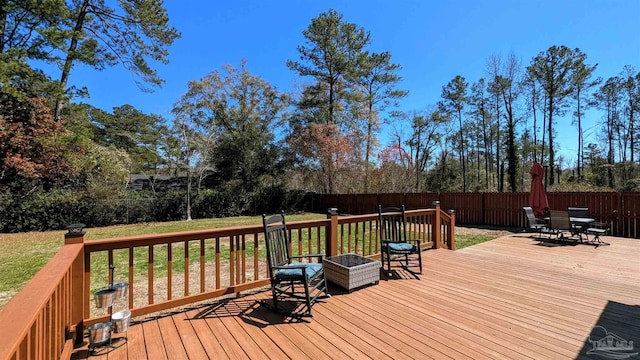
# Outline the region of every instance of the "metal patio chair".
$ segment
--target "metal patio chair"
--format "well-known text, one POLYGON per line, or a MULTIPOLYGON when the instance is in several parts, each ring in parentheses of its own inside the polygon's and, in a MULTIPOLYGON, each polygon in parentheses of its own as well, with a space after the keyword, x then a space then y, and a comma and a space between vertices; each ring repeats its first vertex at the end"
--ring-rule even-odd
POLYGON ((600 237, 608 234, 610 230, 608 223, 595 222, 590 224, 589 224, 587 228, 585 229, 585 233, 587 237, 587 241, 592 244, 593 244, 597 247, 603 245, 611 245, 600 238, 600 237), (589 240, 588 238, 589 234, 593 236, 593 239, 589 240))
MULTIPOLYGON (((571 221, 574 218, 590 218, 589 208, 583 207, 568 207, 568 212, 571 221)), ((586 229, 589 227, 589 223, 577 222, 572 221, 573 233, 574 235, 578 235, 581 239, 584 233, 586 233, 586 229)))
POLYGON ((533 210, 532 207, 523 207, 523 211, 525 212, 528 222, 528 229, 535 232, 539 234, 548 230, 547 224, 543 222, 542 222, 536 218, 533 210))
POLYGON ((312 254, 297 256, 290 256, 291 245, 286 226, 284 212, 268 218, 263 214, 263 222, 272 295, 272 304, 265 301, 260 301, 266 307, 283 314, 299 317, 313 317, 311 309, 318 299, 329 297, 322 261, 323 254, 312 254), (294 302, 294 310, 285 310, 282 301, 294 302), (302 302, 303 311, 295 311, 299 306, 302 302), (311 262, 312 258, 317 258, 317 262, 311 262), (306 259, 306 262, 296 261, 306 259))
POLYGON ((589 208, 583 207, 568 207, 568 212, 570 217, 575 217, 586 218, 590 217, 589 214, 589 208))
POLYGON ((401 267, 414 275, 422 274, 422 260, 421 255, 420 240, 410 240, 407 238, 406 225, 406 219, 404 206, 400 207, 391 207, 383 208, 379 205, 379 221, 381 245, 381 260, 384 267, 385 262, 387 266, 387 272, 391 273, 391 262, 395 261, 399 262, 401 267), (418 271, 411 269, 416 267, 418 271))
POLYGON ((549 227, 547 232, 551 235, 555 234, 559 240, 565 240, 568 238, 564 236, 564 232, 568 232, 573 235, 574 229, 571 224, 569 215, 568 211, 554 210, 550 210, 549 223, 549 227))

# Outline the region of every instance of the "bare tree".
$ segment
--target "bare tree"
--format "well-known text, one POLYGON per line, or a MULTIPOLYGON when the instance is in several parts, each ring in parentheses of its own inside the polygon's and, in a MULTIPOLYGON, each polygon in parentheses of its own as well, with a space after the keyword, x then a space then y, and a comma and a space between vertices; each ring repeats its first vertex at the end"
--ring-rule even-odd
POLYGON ((554 145, 553 122, 554 116, 560 116, 564 114, 567 105, 566 99, 572 92, 570 77, 575 64, 574 59, 574 52, 566 46, 551 46, 547 51, 541 52, 533 58, 531 63, 527 70, 532 78, 538 82, 543 90, 546 98, 547 123, 549 151, 550 184, 553 185, 555 181, 555 150, 554 145))
POLYGON ((586 54, 582 53, 578 48, 574 52, 574 67, 571 76, 571 81, 573 89, 572 97, 575 99, 575 109, 573 113, 578 130, 578 138, 577 169, 578 178, 581 178, 584 159, 584 137, 582 123, 582 117, 589 104, 588 100, 585 104, 584 98, 590 96, 584 93, 601 82, 600 78, 591 81, 592 75, 598 64, 592 66, 585 64, 586 54))

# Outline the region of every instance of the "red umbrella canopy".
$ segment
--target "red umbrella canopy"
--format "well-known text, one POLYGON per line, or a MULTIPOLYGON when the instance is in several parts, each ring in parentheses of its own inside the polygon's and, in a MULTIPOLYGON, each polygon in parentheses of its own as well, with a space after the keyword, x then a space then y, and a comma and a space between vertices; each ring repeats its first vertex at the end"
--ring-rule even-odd
POLYGON ((544 168, 536 161, 531 168, 530 173, 532 177, 532 181, 529 199, 529 204, 532 208, 536 217, 543 217, 545 208, 548 208, 548 203, 547 196, 545 191, 543 182, 544 172, 544 168))

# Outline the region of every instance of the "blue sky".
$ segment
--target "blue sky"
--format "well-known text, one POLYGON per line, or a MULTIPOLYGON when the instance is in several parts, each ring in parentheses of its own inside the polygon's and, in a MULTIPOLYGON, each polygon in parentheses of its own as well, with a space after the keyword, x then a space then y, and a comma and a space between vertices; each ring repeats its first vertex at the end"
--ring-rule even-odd
MULTIPOLYGON (((640 0, 513 0, 443 1, 409 0, 328 1, 316 0, 187 1, 165 0, 171 22, 183 35, 170 49, 169 65, 155 64, 166 84, 152 93, 144 93, 136 86, 134 76, 118 67, 98 72, 78 65, 70 78, 71 83, 89 87, 91 98, 83 100, 106 110, 128 103, 145 112, 159 114, 169 118, 173 103, 186 91, 187 81, 197 79, 227 64, 238 66, 243 58, 248 61, 248 71, 268 81, 283 92, 293 91, 295 85, 304 81, 286 67, 287 59, 298 59, 297 46, 305 43, 302 32, 317 15, 332 8, 343 14, 345 21, 355 23, 371 32, 372 51, 391 51, 393 62, 402 65, 400 88, 409 90, 409 95, 401 101, 401 110, 421 110, 439 101, 442 86, 458 74, 464 76, 470 84, 485 76, 487 58, 493 54, 507 55, 513 51, 526 67, 535 55, 553 45, 565 45, 571 48, 579 48, 588 55, 587 64, 599 64, 595 75, 605 78, 618 74, 627 63, 640 70, 640 0)), ((558 127, 559 150, 569 158, 575 158, 577 129, 565 118, 558 127)), ((585 128, 589 129, 602 114, 592 111, 587 116, 585 128)), ((595 133, 592 128, 587 135, 595 133)), ((383 134, 382 141, 389 138, 383 134)))

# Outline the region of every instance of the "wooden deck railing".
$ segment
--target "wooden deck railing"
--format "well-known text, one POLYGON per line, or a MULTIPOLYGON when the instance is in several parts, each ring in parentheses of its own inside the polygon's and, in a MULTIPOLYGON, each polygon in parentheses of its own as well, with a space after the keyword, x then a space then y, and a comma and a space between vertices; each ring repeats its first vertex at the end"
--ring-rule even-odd
POLYGON ((73 341, 76 325, 82 323, 81 310, 74 306, 76 302, 73 296, 81 296, 82 273, 83 243, 67 239, 63 247, 0 312, 0 359, 68 359, 73 349, 73 341))
MULTIPOLYGON (((38 359, 42 358, 65 359, 70 357, 74 336, 76 341, 82 340, 83 328, 98 322, 108 321, 110 315, 107 310, 94 308, 91 296, 93 291, 118 282, 129 282, 128 300, 115 303, 111 310, 130 309, 134 317, 139 316, 268 285, 267 269, 262 225, 256 225, 85 241, 84 234, 68 235, 64 247, 0 312, 0 359, 38 359)), ((374 214, 351 216, 340 216, 334 214, 325 220, 300 221, 288 223, 292 254, 323 253, 330 256, 346 253, 356 253, 364 256, 379 257, 378 215, 374 214)), ((453 234, 454 216, 437 208, 406 211, 408 235, 411 239, 420 239, 423 248, 454 247, 453 234)))

